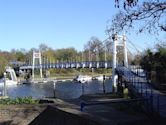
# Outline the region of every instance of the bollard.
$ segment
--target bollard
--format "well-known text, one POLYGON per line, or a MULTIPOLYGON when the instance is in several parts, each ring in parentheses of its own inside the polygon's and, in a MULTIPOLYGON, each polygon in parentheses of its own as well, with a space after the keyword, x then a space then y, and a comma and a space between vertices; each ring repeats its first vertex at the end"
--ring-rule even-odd
POLYGON ((145 92, 143 86, 143 82, 141 82, 141 90, 142 96, 144 92, 145 92))
POLYGON ((81 113, 82 112, 85 105, 85 103, 83 102, 81 102, 80 109, 81 113))
POLYGON ((6 85, 6 72, 4 72, 4 96, 6 97, 7 96, 6 85))
POLYGON ((103 75, 103 93, 105 93, 105 75, 103 75))
POLYGON ((53 81, 53 86, 54 98, 56 98, 56 81, 53 81))
POLYGON ((147 83, 146 85, 146 98, 147 96, 147 83))
POLYGON ((157 108, 159 115, 160 113, 160 103, 159 94, 157 97, 157 108))
POLYGON ((81 83, 82 91, 82 95, 84 95, 84 83, 81 83))
POLYGON ((151 96, 153 96, 153 92, 152 88, 150 88, 150 92, 151 96))
POLYGON ((153 110, 153 96, 151 94, 150 98, 150 102, 152 114, 154 113, 153 110))

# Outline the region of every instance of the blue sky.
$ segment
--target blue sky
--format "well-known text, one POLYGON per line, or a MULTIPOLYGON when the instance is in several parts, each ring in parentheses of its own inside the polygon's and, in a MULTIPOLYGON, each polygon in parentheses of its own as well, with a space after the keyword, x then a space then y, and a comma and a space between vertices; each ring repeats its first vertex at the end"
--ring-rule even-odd
MULTIPOLYGON (((38 48, 39 44, 44 43, 50 47, 54 49, 70 47, 74 47, 78 50, 82 50, 89 39, 93 36, 95 36, 102 40, 106 39, 108 37, 105 32, 106 28, 107 22, 118 10, 114 6, 114 0, 0 0, 0 50, 10 51, 12 48, 16 49, 25 48, 27 51, 31 48, 38 48)), ((141 48, 145 48, 149 46, 148 44, 152 45, 151 44, 154 39, 150 40, 146 38, 152 38, 151 36, 146 34, 138 36, 133 34, 128 36, 135 44, 141 48)))

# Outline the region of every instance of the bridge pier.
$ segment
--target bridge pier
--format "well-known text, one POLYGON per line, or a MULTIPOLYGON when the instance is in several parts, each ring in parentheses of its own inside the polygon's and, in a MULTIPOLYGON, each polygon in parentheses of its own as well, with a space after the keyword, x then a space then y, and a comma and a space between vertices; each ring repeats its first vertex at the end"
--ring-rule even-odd
POLYGON ((127 51, 126 44, 126 39, 125 35, 121 36, 118 36, 116 32, 115 34, 112 35, 113 43, 113 59, 112 74, 112 82, 113 86, 112 89, 113 87, 113 92, 116 93, 117 91, 117 86, 118 82, 117 81, 118 77, 115 71, 117 67, 117 46, 122 46, 124 49, 124 66, 127 67, 128 67, 127 51))
POLYGON ((34 80, 34 76, 35 64, 35 59, 39 59, 40 75, 41 79, 42 77, 42 65, 41 56, 41 52, 40 51, 38 52, 33 51, 33 58, 32 71, 32 80, 34 80))
POLYGON ((116 46, 117 40, 117 34, 114 34, 112 38, 113 40, 113 61, 112 74, 112 79, 113 89, 113 93, 117 92, 116 88, 117 90, 117 81, 116 83, 117 79, 117 75, 115 73, 116 65, 117 61, 116 63, 117 60, 116 58, 117 56, 117 52, 116 48, 117 44, 116 46))

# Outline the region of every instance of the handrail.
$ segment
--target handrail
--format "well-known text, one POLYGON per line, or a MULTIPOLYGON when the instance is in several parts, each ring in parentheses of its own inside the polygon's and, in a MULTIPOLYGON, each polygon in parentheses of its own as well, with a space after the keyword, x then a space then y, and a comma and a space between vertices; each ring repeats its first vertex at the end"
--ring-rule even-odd
POLYGON ((92 101, 86 102, 84 101, 80 103, 80 111, 84 111, 83 110, 85 106, 100 105, 103 104, 118 103, 126 103, 140 101, 144 101, 148 100, 143 98, 131 99, 120 98, 116 99, 111 99, 104 101, 92 101))

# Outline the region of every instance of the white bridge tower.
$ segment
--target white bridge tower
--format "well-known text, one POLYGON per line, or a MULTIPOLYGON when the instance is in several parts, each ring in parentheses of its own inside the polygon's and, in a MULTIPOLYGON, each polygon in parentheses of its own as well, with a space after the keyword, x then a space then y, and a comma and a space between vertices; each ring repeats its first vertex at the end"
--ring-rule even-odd
POLYGON ((124 59, 124 66, 128 68, 128 61, 127 54, 126 41, 126 37, 125 35, 121 36, 118 36, 117 33, 115 35, 114 33, 112 37, 113 41, 113 59, 112 74, 112 80, 113 88, 113 92, 116 92, 117 90, 117 76, 115 72, 115 71, 117 67, 117 46, 119 46, 123 47, 124 59))
POLYGON ((37 52, 33 51, 33 58, 32 71, 32 80, 34 80, 34 70, 36 67, 35 66, 35 62, 37 58, 39 60, 40 68, 39 66, 40 70, 40 76, 42 79, 42 65, 41 52, 39 51, 37 52))

